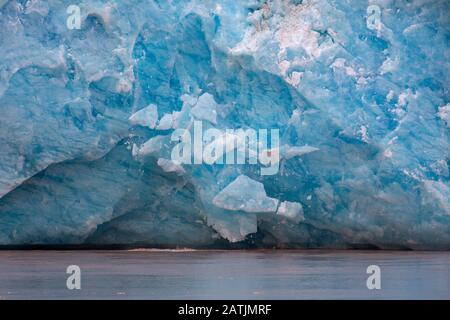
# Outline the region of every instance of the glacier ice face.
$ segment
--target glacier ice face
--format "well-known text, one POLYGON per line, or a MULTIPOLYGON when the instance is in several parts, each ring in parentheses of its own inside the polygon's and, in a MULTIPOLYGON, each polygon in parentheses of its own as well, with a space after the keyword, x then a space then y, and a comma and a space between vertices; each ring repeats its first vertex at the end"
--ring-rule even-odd
POLYGON ((156 246, 229 247, 362 247, 429 249, 450 249, 450 203, 449 36, 450 32, 449 1, 415 0, 391 1, 261 0, 174 0, 170 1, 114 0, 80 0, 81 29, 68 29, 66 9, 72 1, 9 0, 0 3, 0 245, 29 244, 124 244, 156 246), (204 129, 280 129, 280 167, 276 175, 260 176, 260 165, 180 164, 171 160, 173 130, 192 130, 193 119, 203 120, 204 129), (376 29, 369 28, 366 22, 368 4, 379 5, 382 17, 376 29))

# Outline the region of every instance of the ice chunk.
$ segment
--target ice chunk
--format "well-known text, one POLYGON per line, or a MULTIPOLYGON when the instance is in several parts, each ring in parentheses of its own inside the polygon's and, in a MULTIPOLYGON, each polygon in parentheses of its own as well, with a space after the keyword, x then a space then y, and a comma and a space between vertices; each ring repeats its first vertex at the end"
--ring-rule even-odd
POLYGON ((179 174, 179 175, 183 175, 185 172, 185 171, 181 165, 182 164, 177 163, 174 161, 162 158, 159 158, 157 162, 158 165, 166 172, 175 172, 179 174))
POLYGON ((200 96, 197 102, 190 112, 196 119, 201 120, 205 120, 210 122, 213 124, 217 124, 217 104, 212 95, 208 93, 204 93, 204 94, 200 96))
POLYGON ((303 220, 304 220, 303 212, 303 208, 301 204, 297 202, 282 201, 277 210, 276 214, 279 215, 286 217, 292 220, 297 223, 303 220))
POLYGON ((215 206, 232 211, 259 212, 275 212, 277 208, 279 200, 267 196, 263 184, 252 179, 244 175, 240 175, 219 193, 214 197, 213 202, 215 206))
POLYGON ((134 113, 129 119, 130 122, 134 125, 138 125, 151 128, 151 129, 155 128, 156 124, 158 120, 158 113, 157 106, 153 104, 150 104, 149 106, 134 113))
POLYGON ((134 156, 145 156, 154 154, 159 152, 163 147, 164 143, 167 139, 167 136, 163 136, 159 135, 161 136, 156 136, 150 139, 146 142, 140 147, 139 148, 135 147, 133 147, 133 151, 132 152, 134 156))
POLYGON ((183 102, 182 109, 179 111, 174 111, 172 114, 172 127, 175 129, 188 127, 192 120, 192 118, 190 115, 190 111, 192 107, 192 105, 196 100, 192 97, 188 95, 184 95, 180 98, 183 102))
POLYGON ((158 130, 167 130, 172 128, 173 124, 173 118, 172 114, 164 114, 164 116, 160 119, 156 128, 158 130))
POLYGON ((315 147, 309 146, 284 146, 284 148, 282 148, 282 157, 288 160, 294 157, 299 156, 317 151, 321 150, 320 149, 315 147))

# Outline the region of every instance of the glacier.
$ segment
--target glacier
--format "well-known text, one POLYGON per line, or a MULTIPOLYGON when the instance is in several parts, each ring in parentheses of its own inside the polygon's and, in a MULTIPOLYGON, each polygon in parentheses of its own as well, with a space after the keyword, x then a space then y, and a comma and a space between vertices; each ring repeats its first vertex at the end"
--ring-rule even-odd
POLYGON ((162 247, 225 248, 354 248, 450 250, 450 49, 450 1, 426 0, 238 0, 62 0, 0 0, 0 245, 116 245, 162 247), (261 175, 259 164, 184 164, 171 160, 173 131, 192 128, 193 120, 202 120, 204 128, 223 133, 228 129, 279 129, 280 138, 280 152, 279 171, 272 175, 261 175), (80 7, 80 28, 68 28, 68 6, 80 7), (375 29, 369 6, 381 8, 375 29))

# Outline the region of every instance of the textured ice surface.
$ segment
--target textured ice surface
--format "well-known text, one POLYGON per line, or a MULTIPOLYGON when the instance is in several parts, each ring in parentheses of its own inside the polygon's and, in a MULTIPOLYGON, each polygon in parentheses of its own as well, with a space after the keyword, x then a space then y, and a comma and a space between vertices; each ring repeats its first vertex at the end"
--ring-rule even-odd
POLYGON ((0 13, 0 244, 128 244, 158 246, 242 246, 341 247, 370 246, 382 248, 450 249, 450 164, 449 73, 450 5, 448 1, 421 0, 397 1, 255 0, 179 1, 83 0, 77 1, 1 0, 0 13), (260 165, 183 165, 171 161, 172 131, 178 128, 190 129, 194 119, 203 120, 204 129, 280 129, 280 170, 276 175, 260 176, 260 165), (68 30, 66 7, 76 3, 81 9, 81 29, 68 30), (371 3, 381 7, 381 21, 377 30, 367 28, 367 8, 371 3))
POLYGON ((158 121, 158 113, 157 106, 153 104, 150 104, 149 106, 134 113, 129 119, 130 123, 134 125, 148 126, 149 128, 154 129, 158 121))
POLYGON ((233 211, 258 212, 276 212, 278 205, 278 200, 267 196, 262 183, 255 181, 244 175, 240 175, 231 183, 216 195, 213 200, 213 204, 217 207, 233 211))
POLYGON ((203 93, 198 99, 194 107, 191 109, 190 114, 194 117, 199 120, 205 120, 210 122, 213 124, 217 124, 217 104, 214 99, 212 95, 208 93, 203 93))
POLYGON ((300 221, 304 219, 303 214, 303 209, 301 204, 299 203, 294 202, 284 201, 279 206, 276 213, 283 216, 287 217, 298 223, 300 221))

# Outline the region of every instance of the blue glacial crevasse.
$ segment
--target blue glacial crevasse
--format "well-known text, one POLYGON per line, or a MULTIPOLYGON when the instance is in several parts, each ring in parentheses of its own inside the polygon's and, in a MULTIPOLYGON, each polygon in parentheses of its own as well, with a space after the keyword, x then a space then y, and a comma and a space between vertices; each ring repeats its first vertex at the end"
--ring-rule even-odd
POLYGON ((450 249, 450 61, 449 57, 450 7, 449 1, 424 1, 234 0, 200 1, 80 0, 81 29, 68 29, 66 9, 72 1, 9 0, 0 3, 0 245, 45 244, 122 244, 171 247, 284 247, 450 249), (261 175, 262 164, 183 164, 172 160, 172 151, 178 142, 171 138, 174 130, 193 130, 195 121, 202 121, 203 130, 214 129, 228 140, 227 129, 279 129, 279 148, 266 151, 280 153, 279 170, 274 175, 261 175), (366 20, 368 3, 380 6, 381 18, 377 29, 369 28, 366 20))

